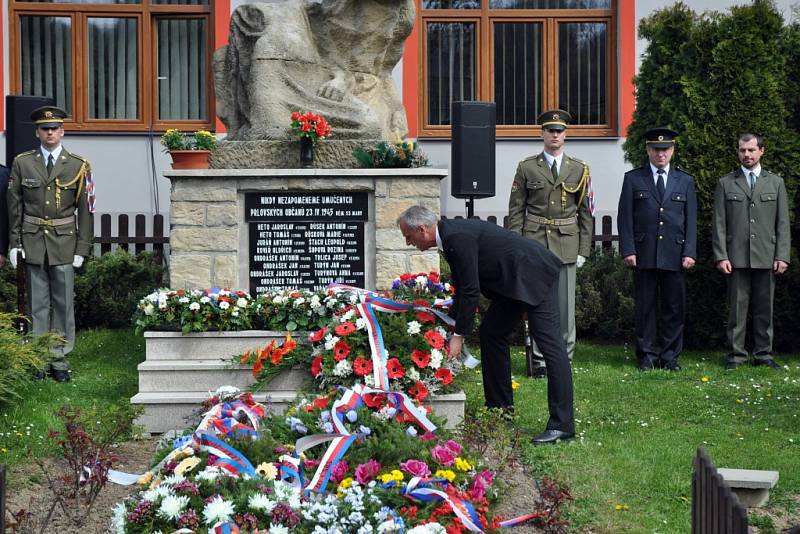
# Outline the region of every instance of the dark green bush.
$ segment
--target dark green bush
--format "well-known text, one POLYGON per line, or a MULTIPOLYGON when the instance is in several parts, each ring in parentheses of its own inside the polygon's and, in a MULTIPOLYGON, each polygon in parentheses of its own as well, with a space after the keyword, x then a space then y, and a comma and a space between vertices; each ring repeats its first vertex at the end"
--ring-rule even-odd
POLYGON ((161 285, 164 269, 153 253, 130 254, 121 249, 101 256, 88 258, 83 267, 76 271, 75 290, 75 316, 77 328, 100 327, 118 327, 129 326, 139 300, 161 285))
POLYGON ((595 249, 582 268, 577 270, 576 281, 576 303, 575 320, 578 339, 594 339, 618 343, 631 342, 633 338, 633 281, 632 270, 625 267, 622 260, 613 249, 595 249))

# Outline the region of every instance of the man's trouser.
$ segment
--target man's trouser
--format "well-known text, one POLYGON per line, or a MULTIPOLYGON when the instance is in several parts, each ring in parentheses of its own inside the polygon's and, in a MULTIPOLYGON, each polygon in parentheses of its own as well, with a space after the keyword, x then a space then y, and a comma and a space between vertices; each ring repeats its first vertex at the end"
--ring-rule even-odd
POLYGON ((33 265, 27 262, 26 267, 29 285, 29 301, 32 324, 32 333, 39 334, 54 331, 66 339, 66 344, 54 347, 50 368, 54 370, 66 371, 70 368, 65 356, 73 349, 75 337, 74 306, 73 294, 74 282, 74 270, 71 264, 53 266, 48 265, 46 257, 44 265, 33 265))
MULTIPOLYGON (((567 354, 570 361, 573 359, 576 337, 575 312, 576 270, 576 263, 570 264, 562 264, 559 274, 558 289, 558 300, 560 320, 560 331, 566 345, 567 354)), ((531 335, 532 348, 533 352, 533 361, 532 370, 541 367, 545 367, 545 361, 534 337, 531 335)))
POLYGON ((727 338, 730 351, 727 361, 739 364, 748 361, 748 352, 745 347, 745 341, 748 311, 752 311, 753 343, 753 357, 757 360, 767 360, 772 358, 773 330, 773 312, 775 276, 771 269, 734 268, 728 281, 729 314, 727 328, 727 338))

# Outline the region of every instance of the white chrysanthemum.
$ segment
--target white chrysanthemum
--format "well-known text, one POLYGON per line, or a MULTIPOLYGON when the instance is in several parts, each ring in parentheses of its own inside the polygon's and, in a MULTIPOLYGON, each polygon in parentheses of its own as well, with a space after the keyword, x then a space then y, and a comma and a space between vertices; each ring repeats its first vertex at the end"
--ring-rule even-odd
POLYGON ((431 349, 431 356, 430 367, 434 369, 439 369, 441 366, 444 358, 444 354, 440 350, 436 349, 431 349))
POLYGON ((380 534, 387 534, 396 533, 401 531, 401 525, 398 525, 393 518, 385 521, 379 524, 376 531, 380 534))
POLYGON ((142 495, 142 499, 147 500, 152 502, 156 502, 160 499, 168 495, 172 494, 171 488, 166 485, 160 485, 156 487, 145 491, 142 495))
POLYGON ((410 335, 415 335, 420 333, 421 329, 421 324, 415 320, 414 321, 410 321, 407 325, 407 333, 410 335))
POLYGON ((299 307, 306 302, 305 298, 301 297, 299 297, 293 302, 294 307, 299 307))
POLYGON ((417 287, 422 288, 426 287, 427 283, 427 277, 425 276, 420 275, 415 278, 415 283, 417 287))
POLYGON ((161 517, 170 521, 178 519, 181 516, 188 505, 190 500, 188 496, 183 496, 169 495, 164 498, 157 513, 161 517))
POLYGON ((118 502, 113 509, 112 524, 112 530, 117 534, 125 534, 125 523, 127 515, 127 510, 123 502, 118 502))
POLYGON ((149 303, 145 305, 144 310, 145 315, 152 316, 156 308, 151 304, 149 303))
POLYGON ((207 296, 203 296, 199 299, 202 304, 206 304, 210 302, 212 300, 207 296))
POLYGON ((253 510, 262 511, 269 514, 275 506, 276 502, 272 501, 269 497, 262 493, 255 493, 249 497, 248 502, 248 507, 253 510))
POLYGON ((246 307, 248 303, 247 299, 241 297, 239 298, 238 298, 236 302, 236 306, 240 308, 244 308, 246 307))
POLYGON ((219 291, 219 295, 222 296, 227 296, 231 294, 231 292, 230 291, 226 289, 223 289, 219 291))
POLYGON ((187 479, 183 475, 179 474, 175 474, 166 477, 163 479, 162 484, 167 486, 172 487, 179 483, 187 479))
POLYGON ((231 312, 231 316, 236 317, 238 317, 239 313, 239 311, 235 309, 235 310, 231 312))
POLYGON ((200 309, 200 304, 197 302, 193 302, 189 305, 189 309, 192 311, 196 311, 200 309))
POLYGON ((407 534, 446 534, 446 530, 443 526, 438 523, 429 523, 427 524, 418 526, 411 529, 407 531, 407 534))
POLYGON ((355 308, 352 308, 342 315, 340 321, 342 322, 346 322, 351 320, 355 314, 356 311, 355 308))
POLYGON ((220 477, 222 474, 221 470, 215 466, 207 466, 205 469, 199 472, 195 476, 195 480, 200 482, 205 481, 213 481, 220 477))
POLYGON ((270 534, 289 534, 289 530, 287 527, 280 525, 270 524, 270 528, 269 530, 270 534))
POLYGON ((335 376, 344 377, 349 376, 352 372, 352 365, 350 361, 346 359, 342 359, 344 360, 339 361, 334 368, 333 373, 335 376))
POLYGON ((322 306, 321 301, 319 296, 317 295, 313 295, 310 299, 309 304, 312 309, 317 310, 315 309, 322 306))
POLYGON ((416 368, 412 367, 408 366, 410 367, 406 370, 406 377, 411 380, 415 380, 413 381, 419 380, 420 376, 416 368))
POLYGON ((272 300, 273 304, 280 304, 282 303, 284 299, 279 295, 275 295, 272 300))
POLYGON ((333 335, 329 333, 329 334, 326 335, 324 345, 326 350, 333 350, 333 348, 338 341, 339 341, 339 337, 333 335))
POLYGON ((355 325, 357 330, 361 330, 365 328, 367 323, 366 324, 366 320, 360 317, 357 317, 355 321, 355 325))
POLYGON ((374 376, 373 374, 369 374, 363 377, 364 383, 366 386, 370 387, 374 387, 375 383, 374 376))
POLYGON ((285 502, 293 509, 299 509, 301 504, 299 491, 292 486, 281 481, 275 481, 274 486, 276 500, 285 502))
POLYGON ((190 299, 188 297, 184 296, 179 299, 179 301, 182 305, 183 304, 189 303, 190 299))
POLYGON ((233 503, 229 501, 225 501, 221 496, 217 496, 206 505, 203 511, 204 522, 209 525, 212 525, 218 522, 228 522, 234 514, 235 510, 233 503))
POLYGON ((241 393, 240 389, 234 386, 228 385, 224 385, 219 387, 215 390, 215 395, 223 400, 228 400, 235 397, 241 393))
POLYGON ((230 304, 226 301, 221 301, 219 304, 220 309, 223 310, 227 310, 230 306, 230 304))

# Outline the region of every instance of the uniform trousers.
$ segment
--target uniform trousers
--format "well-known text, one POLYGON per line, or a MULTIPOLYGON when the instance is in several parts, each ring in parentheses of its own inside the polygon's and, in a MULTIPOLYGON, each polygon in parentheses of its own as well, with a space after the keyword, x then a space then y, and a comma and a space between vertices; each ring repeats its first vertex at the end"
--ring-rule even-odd
POLYGON ((728 292, 729 312, 727 328, 727 338, 730 349, 727 361, 739 364, 744 363, 748 358, 745 342, 748 311, 752 312, 753 344, 753 357, 757 360, 768 360, 772 358, 773 332, 773 311, 775 280, 774 272, 769 269, 734 268, 728 280, 728 292))
POLYGON ((58 265, 54 266, 49 265, 45 257, 45 263, 41 265, 25 264, 29 283, 29 296, 28 300, 32 323, 32 333, 39 334, 54 331, 65 338, 66 344, 54 348, 50 366, 54 370, 66 371, 70 368, 65 356, 73 349, 75 337, 74 304, 74 267, 70 264, 58 265))
POLYGON ((634 299, 636 350, 637 359, 639 364, 647 362, 654 365, 675 363, 682 350, 685 313, 686 291, 684 274, 681 270, 643 269, 636 268, 634 272, 634 299), (660 344, 657 339, 657 324, 659 318, 661 325, 660 344))
MULTIPOLYGON (((576 264, 562 264, 559 272, 558 291, 558 299, 560 323, 560 332, 565 342, 567 354, 570 361, 573 360, 576 338, 575 311, 576 273, 576 264)), ((533 368, 547 366, 544 358, 535 338, 531 336, 533 355, 533 368)))
POLYGON ((531 332, 538 341, 546 363, 548 380, 548 401, 549 419, 546 428, 574 434, 573 390, 571 368, 559 327, 557 284, 553 283, 550 292, 535 306, 516 300, 502 297, 493 298, 480 326, 481 367, 486 405, 491 408, 513 407, 509 338, 521 314, 527 312, 531 332))

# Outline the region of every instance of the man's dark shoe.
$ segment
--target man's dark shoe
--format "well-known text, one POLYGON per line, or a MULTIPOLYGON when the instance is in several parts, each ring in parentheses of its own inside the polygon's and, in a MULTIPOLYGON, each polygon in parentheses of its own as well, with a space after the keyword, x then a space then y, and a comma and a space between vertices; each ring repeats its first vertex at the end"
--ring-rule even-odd
POLYGON ((771 358, 767 359, 758 359, 754 360, 754 366, 767 366, 773 369, 778 370, 782 368, 772 359, 771 358))
POLYGON ((650 360, 644 360, 639 364, 638 369, 641 371, 651 371, 655 369, 654 363, 650 360))
POLYGON ((45 370, 39 370, 35 371, 33 376, 35 380, 42 380, 44 379, 46 375, 45 370))
POLYGON ((560 441, 569 441, 573 440, 575 436, 574 433, 569 433, 557 430, 546 430, 545 432, 533 438, 533 443, 536 445, 554 443, 560 441))
POLYGON ((678 372, 682 370, 681 366, 675 361, 668 361, 670 362, 666 362, 663 366, 663 369, 673 372, 678 372))
POLYGON ((738 368, 739 364, 736 362, 732 361, 728 361, 727 363, 726 361, 725 368, 727 370, 734 370, 738 368))
POLYGON ((71 378, 68 371, 52 369, 51 368, 50 375, 55 381, 60 382, 69 382, 71 378))
POLYGON ((546 367, 541 366, 543 367, 539 367, 534 370, 531 376, 536 379, 546 378, 547 374, 546 367))

